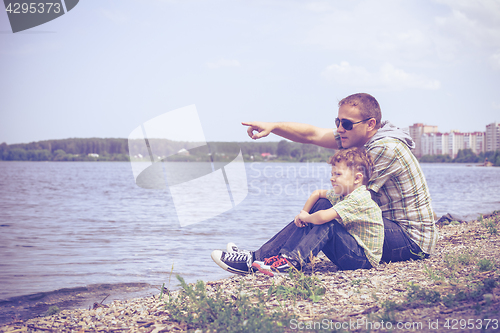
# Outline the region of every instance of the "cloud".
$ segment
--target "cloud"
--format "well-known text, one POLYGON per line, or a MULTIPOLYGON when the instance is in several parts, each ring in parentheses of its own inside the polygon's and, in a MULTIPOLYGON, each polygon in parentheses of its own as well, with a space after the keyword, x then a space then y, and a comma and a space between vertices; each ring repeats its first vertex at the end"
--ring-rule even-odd
POLYGON ((371 72, 363 67, 350 65, 348 62, 344 61, 339 64, 333 64, 329 66, 321 73, 323 77, 341 84, 361 87, 380 90, 394 90, 413 89, 436 90, 441 87, 439 80, 429 79, 417 74, 409 73, 395 67, 389 63, 384 64, 378 72, 371 72))
POLYGON ((237 60, 221 59, 215 62, 209 62, 207 63, 207 67, 211 69, 216 69, 224 67, 240 67, 240 62, 237 60))
POLYGON ((438 33, 436 40, 439 53, 446 59, 452 59, 460 57, 460 55, 472 53, 485 57, 500 47, 500 2, 496 0, 477 0, 473 1, 467 0, 434 0, 437 2, 448 6, 450 10, 448 14, 435 17, 436 30, 438 33))
POLYGON ((463 20, 465 18, 469 21, 474 23, 478 28, 497 29, 500 27, 500 2, 497 0, 476 0, 472 1, 468 0, 435 0, 436 2, 447 5, 452 11, 452 15, 449 16, 449 19, 463 20))
POLYGON ((429 30, 429 23, 433 20, 429 18, 427 23, 421 16, 415 15, 405 1, 381 0, 376 2, 372 1, 363 1, 336 3, 336 8, 326 9, 331 5, 319 2, 311 3, 304 8, 316 17, 305 37, 306 42, 320 46, 326 49, 345 52, 351 52, 361 57, 367 56, 371 59, 399 64, 418 64, 428 66, 430 56, 435 55, 435 46, 429 30), (323 7, 325 11, 320 11, 323 7))
POLYGON ((500 0, 434 0, 418 2, 391 0, 382 0, 376 1, 360 0, 345 2, 326 2, 316 1, 310 2, 303 9, 316 19, 311 20, 304 39, 308 43, 339 52, 349 52, 358 57, 379 61, 386 61, 398 66, 418 66, 424 68, 435 68, 455 62, 460 62, 467 58, 474 58, 486 61, 490 55, 500 48, 500 0))
POLYGON ((491 67, 496 70, 500 70, 500 51, 490 56, 490 59, 489 57, 491 67))

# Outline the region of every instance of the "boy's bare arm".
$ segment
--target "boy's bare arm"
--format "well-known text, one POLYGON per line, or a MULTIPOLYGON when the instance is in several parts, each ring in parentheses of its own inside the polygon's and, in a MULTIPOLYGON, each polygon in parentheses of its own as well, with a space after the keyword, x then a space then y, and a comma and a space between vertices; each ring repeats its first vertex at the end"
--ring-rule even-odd
MULTIPOLYGON (((327 190, 315 190, 310 196, 305 203, 302 211, 304 211, 309 212, 318 199, 327 197, 326 196, 326 194, 327 190)), ((296 227, 302 227, 306 225, 303 222, 299 217, 300 214, 295 217, 294 223, 295 222, 296 227)))
POLYGON ((310 215, 307 211, 303 210, 302 210, 298 217, 301 221, 308 223, 312 223, 317 225, 325 223, 339 218, 339 214, 332 208, 329 208, 331 209, 321 210, 316 212, 310 215))
POLYGON ((326 198, 326 194, 327 190, 315 190, 309 197, 304 205, 303 210, 309 212, 312 208, 315 203, 321 198, 326 198))

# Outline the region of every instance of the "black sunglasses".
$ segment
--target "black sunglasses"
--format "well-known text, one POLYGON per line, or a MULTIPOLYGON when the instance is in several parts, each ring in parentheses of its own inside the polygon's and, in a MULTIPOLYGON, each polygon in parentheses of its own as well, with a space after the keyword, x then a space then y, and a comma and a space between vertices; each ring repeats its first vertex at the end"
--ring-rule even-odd
POLYGON ((338 128, 341 123, 342 125, 342 127, 346 130, 352 130, 353 126, 354 125, 363 122, 372 118, 374 117, 371 117, 357 122, 352 122, 351 120, 345 119, 339 120, 341 119, 337 118, 335 120, 336 127, 338 128))

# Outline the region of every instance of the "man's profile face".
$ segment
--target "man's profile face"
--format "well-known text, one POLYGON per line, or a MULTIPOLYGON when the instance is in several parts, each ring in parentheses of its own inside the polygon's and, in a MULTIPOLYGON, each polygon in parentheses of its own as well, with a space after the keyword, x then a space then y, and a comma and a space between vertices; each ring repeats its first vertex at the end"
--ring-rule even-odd
MULTIPOLYGON (((362 147, 366 143, 368 139, 367 131, 368 125, 368 121, 354 124, 352 130, 347 130, 340 124, 337 131, 341 138, 343 148, 362 147)), ((354 123, 363 120, 363 119, 358 108, 348 105, 342 105, 339 109, 338 113, 338 117, 340 120, 347 119, 354 123)))

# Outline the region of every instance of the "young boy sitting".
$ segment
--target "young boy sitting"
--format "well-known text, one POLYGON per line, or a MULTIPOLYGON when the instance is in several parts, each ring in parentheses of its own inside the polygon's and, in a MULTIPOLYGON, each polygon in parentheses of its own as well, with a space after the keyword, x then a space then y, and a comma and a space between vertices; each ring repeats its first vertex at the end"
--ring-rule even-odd
POLYGON ((337 152, 328 163, 332 165, 331 190, 315 190, 308 199, 301 211, 290 224, 255 252, 238 250, 231 242, 225 251, 216 250, 212 252, 212 259, 223 269, 239 274, 246 274, 254 270, 258 270, 271 276, 273 271, 284 272, 293 266, 299 269, 309 260, 311 255, 315 256, 321 251, 342 270, 369 268, 378 265, 381 259, 384 240, 384 227, 381 210, 371 198, 371 194, 366 188, 373 165, 371 160, 363 148, 349 148, 337 152))

